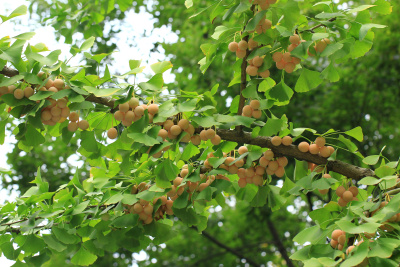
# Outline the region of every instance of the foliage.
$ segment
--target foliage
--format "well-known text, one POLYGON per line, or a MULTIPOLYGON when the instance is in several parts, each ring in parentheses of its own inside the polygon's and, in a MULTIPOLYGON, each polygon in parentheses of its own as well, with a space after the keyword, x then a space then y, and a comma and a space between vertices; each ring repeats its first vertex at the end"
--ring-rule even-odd
MULTIPOLYGON (((263 231, 262 224, 250 229, 252 219, 266 218, 270 236, 286 263, 292 267, 291 260, 300 261, 307 266, 354 266, 368 262, 372 265, 398 265, 398 211, 397 179, 398 163, 386 159, 380 150, 365 158, 352 140, 363 141, 364 135, 357 121, 343 132, 332 130, 328 122, 319 126, 325 133, 306 128, 310 125, 290 122, 283 111, 297 108, 296 97, 302 93, 315 94, 321 84, 337 82, 339 69, 364 55, 371 49, 375 34, 373 28, 386 28, 373 20, 377 14, 387 15, 392 12, 389 2, 381 0, 343 10, 331 2, 307 3, 285 0, 273 3, 265 11, 265 6, 242 2, 186 2, 172 13, 170 8, 164 13, 176 16, 175 26, 183 18, 183 30, 204 33, 188 36, 196 43, 207 41, 199 46, 204 56, 199 59, 200 69, 206 79, 191 70, 196 63, 189 49, 177 49, 189 62, 176 58, 175 66, 183 68, 183 77, 191 74, 192 79, 177 79, 178 84, 169 85, 170 94, 166 95, 163 73, 174 66, 169 62, 161 62, 151 65, 154 75, 143 82, 131 84, 125 83, 127 77, 140 75, 144 68, 140 60, 130 59, 131 70, 124 74, 112 74, 104 61, 108 53, 87 52, 103 34, 100 25, 116 18, 121 20, 133 1, 103 1, 98 6, 90 1, 70 1, 47 7, 45 1, 37 1, 56 30, 71 44, 73 32, 84 32, 86 40, 70 48, 74 56, 82 55, 100 65, 106 65, 104 73, 94 74, 94 69, 87 66, 70 66, 67 61, 59 60, 60 50, 50 51, 42 44, 24 46, 34 34, 28 33, 1 39, 1 122, 0 141, 4 140, 4 130, 8 122, 19 124, 11 130, 18 141, 18 148, 28 153, 41 153, 37 146, 54 141, 54 150, 76 149, 76 139, 80 140, 77 151, 90 167, 90 175, 77 170, 71 180, 61 185, 54 181, 57 166, 20 172, 32 179, 35 184, 13 203, 7 203, 1 209, 1 251, 7 258, 17 261, 16 265, 41 265, 65 258, 75 265, 90 265, 105 254, 123 250, 133 252, 162 244, 176 235, 176 231, 186 227, 192 233, 204 231, 214 218, 208 211, 210 207, 220 205, 229 213, 225 203, 227 196, 234 196, 251 219, 243 221, 234 213, 226 217, 243 226, 243 231, 263 231), (308 213, 315 225, 301 231, 292 240, 305 247, 296 247, 275 237, 276 231, 269 221, 279 221, 280 211, 298 196, 310 201, 311 194, 322 199, 329 190, 329 204, 308 213), (237 50, 237 60, 228 49, 228 42, 244 40, 248 42, 250 38, 258 43, 252 50, 237 50), (317 143, 310 145, 310 152, 301 152, 296 146, 302 141, 310 142, 317 136, 324 136, 333 150, 317 143), (376 166, 375 170, 360 168, 335 160, 345 154, 361 160, 365 166, 376 166), (352 189, 351 185, 359 185, 353 199, 347 201, 338 188, 352 189), (345 240, 339 246, 332 233, 336 228, 345 232, 345 240), (198 20, 204 23, 204 15, 217 27, 201 29, 201 24, 189 22, 198 20), (285 174, 281 172, 288 162, 284 156, 295 158, 285 174), (190 18, 178 17, 185 7, 192 14, 190 18), (370 242, 360 242, 377 231, 378 235, 370 242), (288 259, 288 246, 299 249, 288 259), (276 60, 281 51, 286 52, 292 46, 291 52, 276 60), (357 245, 350 253, 344 253, 345 248, 357 245), (227 97, 232 97, 232 103, 225 107, 227 97), (242 165, 247 178, 237 170, 242 165), (299 33, 302 42, 293 40, 299 33), (268 68, 272 77, 263 74, 268 68), (127 119, 128 114, 134 114, 132 120, 127 119), (290 145, 292 137, 296 145, 290 145), (221 94, 222 88, 229 93, 221 94)), ((259 255, 245 258, 284 264, 281 257, 259 255)), ((1 16, 3 22, 26 13, 26 7, 20 7, 8 16, 1 16)), ((223 263, 234 264, 236 258, 223 257, 223 263)), ((255 244, 265 244, 265 238, 253 240, 255 244)), ((236 247, 242 247, 249 241, 244 238, 236 247)), ((290 237, 300 230, 293 226, 290 237)))

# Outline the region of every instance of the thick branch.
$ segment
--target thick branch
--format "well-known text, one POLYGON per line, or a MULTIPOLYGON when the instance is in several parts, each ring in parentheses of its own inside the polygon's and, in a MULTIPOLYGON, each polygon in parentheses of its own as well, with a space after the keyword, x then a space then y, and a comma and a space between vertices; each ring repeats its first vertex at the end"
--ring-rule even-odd
POLYGON ((294 266, 288 255, 286 250, 283 244, 275 227, 273 223, 270 219, 269 215, 267 215, 266 218, 267 223, 269 230, 271 233, 273 237, 274 242, 276 245, 281 255, 285 260, 288 267, 294 267, 294 266))
MULTIPOLYGON (((253 138, 250 133, 242 131, 222 129, 217 129, 217 133, 221 138, 223 140, 249 144, 271 149, 275 154, 289 157, 317 164, 318 165, 327 165, 328 170, 341 174, 352 179, 359 180, 367 176, 375 176, 374 172, 371 169, 363 168, 340 161, 339 160, 329 161, 325 158, 309 153, 305 153, 298 150, 297 146, 293 145, 287 146, 281 145, 276 147, 271 144, 271 137, 266 137, 260 136, 253 138)), ((89 101, 107 106, 113 109, 115 100, 109 98, 97 97, 93 95, 88 95, 85 100, 89 101)), ((17 75, 18 71, 5 67, 0 73, 11 77, 17 75)), ((199 133, 202 128, 198 128, 195 132, 199 133)))
POLYGON ((221 242, 205 231, 203 231, 202 234, 204 237, 208 239, 215 244, 231 253, 235 255, 241 259, 245 259, 250 265, 255 266, 261 266, 255 262, 251 259, 246 257, 238 251, 229 247, 221 242))
POLYGON ((253 138, 251 137, 251 133, 245 132, 238 132, 231 130, 221 129, 217 129, 217 134, 224 140, 255 145, 262 147, 270 148, 275 154, 291 157, 296 159, 314 163, 318 165, 323 165, 327 164, 327 168, 332 171, 354 179, 359 180, 367 176, 375 176, 374 172, 370 169, 363 168, 346 163, 338 160, 330 161, 320 156, 302 152, 294 145, 286 146, 282 145, 278 146, 273 146, 271 142, 271 137, 260 136, 253 138))
POLYGON ((9 68, 10 67, 5 66, 3 69, 3 70, 0 71, 0 74, 2 74, 8 77, 12 77, 17 75, 20 73, 17 70, 9 68))

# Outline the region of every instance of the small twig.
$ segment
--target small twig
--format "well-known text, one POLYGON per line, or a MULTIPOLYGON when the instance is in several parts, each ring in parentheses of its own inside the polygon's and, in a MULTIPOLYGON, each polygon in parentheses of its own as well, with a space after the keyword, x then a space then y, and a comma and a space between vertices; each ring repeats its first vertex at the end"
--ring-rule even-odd
MULTIPOLYGON (((320 24, 319 24, 315 26, 310 29, 308 29, 298 32, 301 33, 306 32, 308 31, 312 33, 315 33, 314 30, 321 27, 328 27, 324 24, 322 23, 320 24)), ((337 18, 335 17, 330 19, 329 18, 328 22, 332 22, 336 20, 337 18)))

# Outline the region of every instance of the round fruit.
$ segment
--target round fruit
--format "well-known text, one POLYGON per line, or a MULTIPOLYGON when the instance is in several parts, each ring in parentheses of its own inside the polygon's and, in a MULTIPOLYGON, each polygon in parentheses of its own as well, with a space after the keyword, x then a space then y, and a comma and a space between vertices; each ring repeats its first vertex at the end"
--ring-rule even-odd
POLYGON ((347 191, 343 192, 343 193, 342 197, 344 201, 349 202, 353 200, 353 196, 352 192, 348 191, 347 191))
POLYGON ((52 115, 53 116, 57 116, 61 115, 61 109, 59 107, 55 106, 53 107, 52 107, 50 111, 52 115))
POLYGON ((291 137, 290 136, 286 136, 282 138, 282 144, 286 146, 287 146, 291 145, 293 141, 291 137))
POLYGON ((128 101, 129 108, 130 107, 132 109, 136 108, 139 104, 139 100, 137 98, 133 97, 128 101))
POLYGON ((60 109, 61 107, 61 109, 66 107, 67 105, 67 99, 63 98, 59 99, 58 99, 56 104, 60 109))
POLYGON ((238 50, 238 46, 239 47, 237 42, 231 42, 230 44, 229 42, 228 49, 232 52, 236 52, 238 50))
POLYGON ((182 119, 178 122, 178 126, 183 130, 184 130, 188 129, 190 124, 188 120, 186 119, 182 119))
POLYGON ((67 107, 63 108, 61 110, 61 115, 63 118, 67 118, 70 114, 70 109, 67 107))
POLYGON ((353 186, 352 186, 347 190, 351 192, 354 197, 356 197, 358 195, 359 191, 357 187, 353 186))
POLYGON ((62 90, 63 89, 65 84, 64 85, 64 81, 60 79, 55 79, 53 83, 53 86, 57 88, 58 90, 62 90))
POLYGON ((82 130, 87 130, 89 127, 89 123, 85 120, 80 120, 78 123, 78 127, 82 130))
POLYGON ((277 161, 270 161, 268 165, 268 169, 270 169, 270 170, 275 172, 279 167, 279 165, 277 161))
POLYGON ((221 141, 221 137, 220 136, 216 134, 212 139, 211 137, 211 143, 214 145, 219 145, 221 141))
POLYGON ((74 122, 78 121, 79 117, 78 113, 74 112, 71 112, 69 116, 69 120, 73 122, 74 122))
POLYGON ((250 103, 250 107, 256 110, 258 110, 260 107, 260 102, 257 100, 252 100, 250 103))
POLYGON ((144 108, 141 106, 137 106, 134 110, 134 112, 136 116, 136 117, 140 117, 144 115, 144 108))
POLYGON ((68 125, 67 127, 70 132, 75 132, 78 128, 78 124, 76 122, 72 121, 68 124, 68 125))
POLYGON ((133 111, 129 110, 126 112, 126 113, 124 118, 122 119, 124 119, 129 122, 129 121, 131 122, 133 121, 135 117, 135 113, 133 111))
POLYGON ((332 233, 331 237, 332 239, 337 241, 340 236, 344 234, 345 233, 341 230, 337 229, 338 230, 334 230, 332 233))
POLYGON ((283 54, 280 52, 275 52, 272 57, 275 63, 276 62, 281 62, 283 58, 283 54))
POLYGON ((210 128, 211 129, 206 130, 205 134, 208 139, 210 139, 214 138, 214 137, 216 134, 214 130, 210 128))
POLYGON ((296 66, 294 63, 290 62, 288 63, 284 66, 284 70, 288 73, 291 73, 295 70, 296 66))
POLYGON ((200 133, 200 136, 201 140, 205 141, 209 140, 208 139, 206 135, 206 130, 202 130, 200 133))
POLYGON ((21 89, 17 89, 12 93, 14 93, 14 97, 17 99, 22 99, 24 96, 24 91, 21 89))
POLYGON ((241 155, 247 152, 248 152, 248 148, 246 146, 242 146, 240 147, 239 147, 238 151, 239 155, 241 155))
POLYGON ((338 197, 342 197, 344 192, 347 190, 343 187, 345 186, 339 186, 336 190, 336 194, 338 197))
POLYGON ((261 110, 253 110, 252 114, 252 118, 253 116, 256 120, 257 119, 261 118, 262 114, 261 110))
POLYGON ((112 139, 116 139, 118 135, 117 129, 115 128, 110 128, 107 133, 108 138, 112 139))
POLYGON ((51 120, 52 116, 49 110, 45 110, 44 111, 43 110, 41 114, 41 118, 43 121, 47 121, 51 120))
POLYGON ((196 136, 192 136, 191 139, 192 144, 196 146, 200 145, 201 141, 201 139, 199 135, 194 135, 196 136))
POLYGON ((277 146, 281 145, 282 141, 281 137, 277 136, 275 136, 271 138, 271 141, 272 145, 277 146))
POLYGON ((53 87, 48 88, 48 91, 56 93, 58 92, 58 89, 56 87, 52 86, 53 87))
POLYGON ((275 171, 275 175, 278 177, 283 177, 285 173, 284 167, 280 166, 279 166, 277 170, 275 171))
POLYGON ((319 137, 316 138, 315 142, 316 146, 317 144, 319 148, 321 148, 325 146, 326 141, 324 137, 319 136, 319 137))
POLYGON ((321 147, 320 150, 320 156, 327 158, 329 157, 331 153, 330 152, 329 148, 324 146, 325 147, 321 147))
POLYGON ((241 40, 238 44, 238 48, 241 50, 246 50, 248 48, 248 44, 245 40, 241 40))
POLYGON ((256 76, 258 73, 258 68, 254 66, 250 65, 249 64, 246 68, 246 73, 250 75, 251 76, 256 76))
POLYGON ((148 112, 154 115, 158 113, 159 109, 158 105, 156 104, 150 104, 148 107, 148 112))
POLYGON ((168 132, 164 129, 160 129, 158 135, 159 136, 164 140, 167 138, 168 134, 168 132))
POLYGON ((268 150, 264 152, 264 157, 268 160, 272 160, 274 157, 274 152, 273 154, 272 150, 268 150))
POLYGON ((26 87, 24 90, 24 95, 27 99, 28 98, 34 94, 34 90, 30 87, 26 87))
POLYGON ((173 135, 178 136, 182 131, 182 129, 177 125, 173 125, 170 129, 170 133, 173 135))
POLYGON ((299 143, 298 148, 301 152, 307 152, 309 151, 309 147, 310 145, 306 142, 302 141, 304 142, 299 143))
POLYGON ((289 40, 291 44, 299 44, 300 42, 300 37, 296 34, 292 35, 294 36, 290 36, 289 40))
POLYGON ((339 206, 344 207, 346 206, 348 202, 346 202, 343 198, 339 198, 338 201, 339 206))
POLYGON ((48 90, 50 87, 53 87, 53 80, 49 79, 46 83, 45 86, 48 90))
POLYGON ((266 70, 258 73, 259 77, 260 76, 263 78, 268 78, 270 76, 270 72, 268 69, 266 70))
POLYGON ((315 144, 311 144, 309 147, 309 151, 311 154, 315 154, 315 155, 319 153, 319 147, 315 144))
POLYGON ((122 112, 127 112, 129 109, 129 104, 127 103, 122 103, 124 104, 119 104, 119 110, 122 112))
POLYGON ((236 52, 236 56, 239 58, 244 58, 246 55, 246 50, 242 50, 238 49, 236 52))
POLYGON ((242 112, 244 116, 249 117, 252 115, 253 110, 252 110, 251 106, 247 105, 243 107, 242 112))
POLYGON ((262 58, 258 56, 257 56, 253 58, 253 65, 256 67, 260 67, 263 63, 263 58, 262 58))
POLYGON ((171 120, 166 120, 163 125, 165 130, 169 131, 170 129, 174 124, 175 123, 171 120))

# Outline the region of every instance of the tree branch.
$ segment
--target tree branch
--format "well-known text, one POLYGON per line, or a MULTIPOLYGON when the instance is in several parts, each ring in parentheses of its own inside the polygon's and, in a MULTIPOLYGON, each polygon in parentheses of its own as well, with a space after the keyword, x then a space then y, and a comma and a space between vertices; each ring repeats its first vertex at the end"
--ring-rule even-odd
POLYGON ((236 250, 229 247, 221 242, 205 231, 202 231, 202 235, 218 246, 222 248, 235 255, 241 259, 245 259, 250 265, 255 266, 261 266, 255 262, 251 259, 246 257, 242 254, 236 250))
MULTIPOLYGON (((320 27, 326 27, 326 25, 322 23, 320 24, 319 24, 315 26, 310 29, 304 30, 299 33, 302 33, 308 31, 312 33, 314 33, 314 30, 320 27)), ((337 18, 335 17, 330 19, 326 22, 332 22, 336 20, 337 18)))
POLYGON ((269 230, 271 233, 273 237, 274 242, 276 245, 281 255, 285 260, 288 267, 294 267, 294 266, 287 253, 286 249, 283 244, 275 227, 273 223, 270 219, 270 216, 268 215, 267 214, 266 219, 269 230))
MULTIPOLYGON (((249 132, 225 129, 217 129, 217 133, 221 138, 223 140, 249 144, 271 149, 276 155, 286 156, 320 165, 327 165, 327 169, 353 179, 359 180, 367 176, 376 176, 373 170, 356 166, 339 160, 328 160, 318 155, 314 155, 307 152, 305 153, 298 150, 297 146, 293 145, 287 146, 282 145, 278 146, 273 146, 271 142, 271 137, 258 136, 253 138, 249 132)), ((85 100, 89 101, 107 106, 113 109, 115 100, 107 97, 97 97, 93 95, 88 95, 85 100)), ((18 71, 5 67, 0 73, 1 73, 10 77, 17 75, 18 71)), ((196 129, 197 134, 203 129, 200 127, 196 129)))

